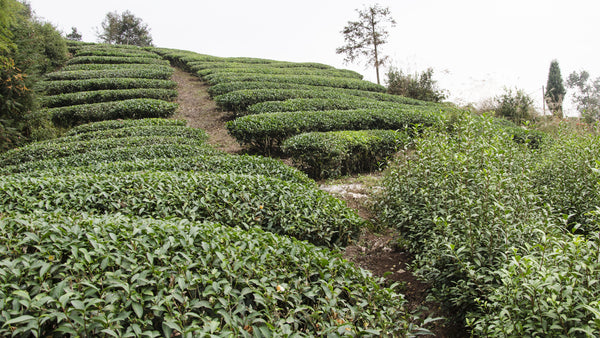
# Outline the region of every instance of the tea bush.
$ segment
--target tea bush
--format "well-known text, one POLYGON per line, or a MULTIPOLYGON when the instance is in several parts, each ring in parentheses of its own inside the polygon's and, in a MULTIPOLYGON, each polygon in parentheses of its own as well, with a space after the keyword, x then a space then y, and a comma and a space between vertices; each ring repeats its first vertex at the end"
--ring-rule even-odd
POLYGON ((382 288, 378 280, 330 251, 303 242, 253 229, 246 231, 210 223, 142 218, 131 218, 120 215, 93 216, 87 215, 36 214, 4 214, 0 220, 0 249, 2 260, 0 267, 0 335, 7 336, 167 336, 284 336, 367 335, 404 336, 414 329, 404 307, 405 299, 392 288, 382 288))
POLYGON ((119 101, 114 101, 70 106, 46 109, 47 113, 52 116, 52 120, 55 125, 67 127, 85 123, 107 120, 124 119, 157 118, 166 118, 172 116, 178 107, 177 103, 160 100, 143 98, 145 99, 131 99, 119 101))
POLYGON ((69 175, 38 177, 29 176, 25 173, 0 177, 0 212, 17 211, 27 213, 36 210, 98 213, 103 214, 120 213, 128 215, 168 218, 176 217, 194 220, 208 220, 245 229, 256 227, 275 233, 290 236, 324 246, 345 245, 361 231, 363 220, 341 201, 315 187, 256 175, 218 174, 180 171, 176 172, 143 171, 137 172, 102 174, 80 173, 69 175))
POLYGON ((307 98, 291 99, 283 101, 270 101, 253 104, 247 108, 247 114, 255 114, 281 112, 300 111, 314 111, 337 110, 372 109, 400 108, 404 104, 393 102, 385 102, 368 98, 354 97, 344 97, 342 98, 333 98, 327 99, 319 98, 313 99, 307 98))
POLYGON ((196 71, 196 74, 202 78, 212 74, 220 73, 233 73, 256 74, 281 75, 293 75, 291 76, 304 75, 334 77, 350 78, 362 80, 363 76, 357 72, 341 69, 325 69, 310 67, 289 67, 283 68, 279 67, 275 67, 270 64, 248 67, 248 66, 209 68, 202 69, 196 71))
POLYGON ((443 112, 432 107, 401 106, 393 109, 378 109, 334 110, 322 111, 267 113, 244 116, 228 122, 226 126, 230 134, 241 144, 249 147, 267 152, 277 149, 284 140, 295 135, 308 132, 324 132, 329 131, 387 129, 392 130, 412 130, 413 132, 422 127, 441 125, 444 120, 443 112))
POLYGON ((49 81, 40 82, 37 90, 47 95, 53 95, 76 92, 85 91, 116 89, 156 88, 169 89, 176 89, 177 83, 170 80, 164 80, 137 78, 118 78, 114 79, 110 78, 99 78, 97 79, 73 80, 49 81))
POLYGON ((168 80, 173 73, 173 69, 165 66, 152 66, 154 67, 140 68, 121 68, 111 69, 89 70, 75 70, 67 71, 63 70, 51 73, 45 75, 45 81, 74 80, 104 78, 137 78, 160 79, 168 80))
POLYGON ((186 126, 188 121, 182 120, 154 118, 148 118, 146 119, 136 119, 112 120, 90 123, 77 126, 72 128, 67 133, 66 131, 65 136, 69 136, 110 129, 128 128, 138 126, 186 126))
POLYGON ((147 88, 136 88, 134 89, 100 90, 92 91, 85 91, 46 96, 40 97, 40 106, 48 108, 52 108, 75 105, 88 104, 113 101, 141 98, 162 100, 167 101, 171 101, 175 99, 178 94, 177 90, 173 89, 147 88))
POLYGON ((198 134, 197 138, 179 137, 151 136, 145 137, 131 137, 112 139, 104 139, 84 141, 77 141, 64 143, 50 142, 43 142, 33 143, 23 147, 10 150, 10 151, 0 154, 0 165, 16 165, 30 161, 37 161, 49 158, 54 158, 64 157, 101 150, 109 150, 117 148, 130 147, 128 148, 162 144, 191 145, 202 145, 205 139, 204 134, 198 134))
MULTIPOLYGON (((274 68, 286 69, 287 68, 310 68, 326 70, 336 69, 332 66, 320 63, 302 62, 293 62, 275 61, 265 64, 248 63, 229 61, 224 57, 222 60, 209 62, 204 60, 187 62, 187 66, 191 68, 192 72, 195 72, 206 69, 243 68, 260 68, 266 66, 274 68)), ((351 74, 355 77, 357 77, 356 72, 346 70, 342 70, 351 74)), ((342 71, 340 68, 338 71, 342 71)))
POLYGON ((122 57, 136 57, 151 58, 160 59, 161 57, 156 54, 142 50, 133 50, 110 48, 85 48, 78 50, 75 54, 75 58, 86 56, 99 56, 122 57))
POLYGON ((199 143, 208 140, 208 134, 202 129, 177 126, 138 125, 138 126, 125 127, 121 128, 100 130, 96 131, 67 136, 47 141, 44 143, 65 143, 87 141, 106 139, 140 137, 159 137, 161 136, 174 138, 175 137, 198 141, 199 143))
POLYGON ((167 60, 159 59, 153 57, 149 57, 145 56, 144 57, 138 56, 131 57, 125 56, 79 56, 71 59, 67 61, 66 65, 81 64, 100 64, 104 63, 115 64, 128 64, 126 63, 138 64, 168 65, 169 63, 167 60))
POLYGON ((406 133, 387 130, 365 130, 361 131, 315 132, 302 134, 289 138, 283 143, 282 150, 292 157, 294 161, 300 164, 302 169, 314 178, 327 178, 379 169, 395 153, 409 144, 410 139, 406 133))
POLYGON ((81 71, 104 70, 111 70, 134 69, 169 69, 171 66, 163 65, 141 64, 108 64, 105 63, 101 64, 78 64, 68 65, 61 68, 62 71, 81 71))

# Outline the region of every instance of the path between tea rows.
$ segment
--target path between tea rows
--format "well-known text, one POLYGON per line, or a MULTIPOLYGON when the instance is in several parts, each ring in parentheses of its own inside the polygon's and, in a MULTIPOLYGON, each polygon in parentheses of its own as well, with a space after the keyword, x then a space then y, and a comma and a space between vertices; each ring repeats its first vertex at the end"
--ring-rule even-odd
MULTIPOLYGON (((383 230, 375 232, 369 230, 354 244, 346 248, 344 257, 361 267, 372 272, 376 276, 385 278, 388 283, 399 282, 406 286, 403 291, 408 301, 408 311, 421 311, 434 317, 438 317, 439 306, 426 301, 426 292, 429 286, 416 278, 408 269, 411 258, 408 253, 395 246, 397 235, 393 230, 383 230)), ((229 153, 238 154, 243 151, 237 141, 226 132, 225 124, 231 117, 231 113, 222 111, 218 108, 207 92, 208 86, 198 78, 176 67, 172 79, 177 82, 179 95, 177 101, 179 105, 175 118, 187 120, 189 127, 200 128, 206 131, 209 137, 208 142, 217 148, 229 153)), ((363 218, 375 222, 368 206, 372 196, 378 188, 380 174, 346 178, 333 182, 320 182, 320 188, 343 200, 363 218)), ((463 329, 452 327, 446 327, 439 321, 435 328, 428 327, 438 337, 461 337, 466 334, 463 329)))

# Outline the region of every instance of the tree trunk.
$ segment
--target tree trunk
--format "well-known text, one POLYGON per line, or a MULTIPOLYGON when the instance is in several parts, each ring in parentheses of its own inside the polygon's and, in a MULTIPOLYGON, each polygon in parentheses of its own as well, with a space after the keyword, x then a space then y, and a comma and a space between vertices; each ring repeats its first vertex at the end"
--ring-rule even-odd
POLYGON ((380 84, 379 66, 378 53, 378 48, 377 50, 378 44, 377 37, 375 27, 376 22, 375 21, 375 14, 371 9, 371 16, 370 20, 371 28, 371 35, 373 43, 374 49, 374 65, 376 70, 377 84, 380 84))

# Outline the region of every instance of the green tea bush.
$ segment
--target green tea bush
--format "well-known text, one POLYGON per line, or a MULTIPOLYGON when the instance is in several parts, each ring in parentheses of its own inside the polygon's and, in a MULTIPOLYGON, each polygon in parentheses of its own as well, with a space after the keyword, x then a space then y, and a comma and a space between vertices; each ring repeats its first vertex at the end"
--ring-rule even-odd
POLYGON ((123 68, 111 69, 89 70, 79 70, 65 71, 63 70, 51 73, 45 74, 45 81, 76 80, 102 78, 137 78, 160 79, 169 79, 173 73, 173 69, 165 66, 157 66, 159 67, 137 68, 123 68))
POLYGON ((77 167, 85 165, 99 165, 121 161, 132 161, 156 159, 176 160, 181 157, 208 156, 209 155, 223 155, 224 153, 207 144, 192 145, 186 144, 163 143, 146 145, 142 144, 136 144, 129 146, 125 143, 122 147, 118 141, 108 142, 114 146, 108 149, 94 150, 88 150, 84 152, 57 158, 44 158, 41 156, 37 157, 32 161, 23 161, 16 164, 6 165, 0 167, 0 173, 5 174, 24 172, 28 172, 36 170, 59 170, 56 168, 66 168, 77 167))
MULTIPOLYGON (((195 61, 187 62, 187 65, 195 72, 206 69, 240 68, 264 67, 264 64, 254 64, 221 60, 223 61, 214 61, 210 62, 200 60, 202 61, 195 61)), ((285 69, 286 68, 303 68, 326 69, 332 70, 336 68, 329 65, 319 63, 303 62, 291 62, 277 61, 266 64, 268 67, 285 69)), ((341 71, 345 71, 351 73, 357 73, 349 70, 338 70, 341 71)))
POLYGON ((169 80, 164 80, 137 78, 118 78, 114 79, 110 78, 100 78, 98 79, 74 80, 50 81, 45 81, 38 83, 38 88, 37 89, 47 95, 54 95, 74 92, 87 91, 117 89, 154 88, 171 89, 176 88, 177 84, 176 82, 169 80))
POLYGON ((385 102, 367 98, 355 97, 341 97, 328 99, 320 98, 308 98, 291 99, 283 101, 270 101, 253 104, 247 108, 247 114, 255 114, 281 112, 302 111, 344 110, 365 109, 386 109, 403 107, 403 103, 385 102))
POLYGON ((157 54, 156 54, 142 50, 113 49, 96 48, 84 48, 76 52, 74 57, 93 56, 100 56, 123 57, 136 57, 151 58, 160 59, 161 57, 157 54))
POLYGON ((310 90, 315 90, 322 89, 324 86, 319 86, 303 85, 292 83, 266 82, 264 81, 240 81, 236 82, 227 82, 214 85, 208 88, 208 92, 211 97, 215 97, 221 95, 226 94, 230 92, 241 90, 268 89, 287 89, 310 90))
POLYGON ((405 336, 415 329, 404 308, 405 298, 393 288, 385 288, 367 272, 342 259, 341 255, 303 242, 253 229, 246 231, 210 223, 142 218, 131 218, 120 215, 94 216, 87 215, 67 216, 59 214, 9 214, 0 219, 0 249, 2 260, 0 267, 0 336, 144 336, 148 337, 237 336, 315 336, 340 335, 405 336))
MULTIPOLYGON (((207 68, 196 71, 196 74, 202 78, 212 74, 221 73, 233 73, 256 74, 281 75, 289 75, 293 76, 304 75, 315 76, 334 77, 349 78, 362 80, 363 76, 360 74, 353 71, 340 69, 325 69, 310 67, 289 67, 285 68, 277 67, 273 67, 272 64, 270 64, 257 67, 256 66, 250 67, 244 66, 220 68, 207 68)), ((196 67, 192 66, 192 70, 196 67)))
POLYGON ((189 145, 199 145, 203 143, 205 138, 201 133, 197 138, 181 137, 150 136, 148 137, 130 137, 114 139, 104 139, 85 141, 77 141, 64 143, 46 142, 33 143, 23 147, 10 150, 4 153, 0 154, 0 165, 15 165, 30 161, 37 161, 49 158, 57 158, 101 150, 110 150, 119 147, 138 147, 150 145, 166 144, 189 145))
POLYGON ((61 68, 62 71, 81 71, 104 70, 111 70, 134 69, 170 69, 170 66, 164 65, 140 64, 75 64, 71 65, 68 65, 61 68))
POLYGON ((279 75, 242 74, 228 73, 218 73, 209 75, 204 78, 209 84, 214 85, 221 83, 246 81, 263 82, 294 83, 304 85, 323 86, 327 87, 355 89, 379 92, 385 92, 385 87, 366 81, 348 78, 336 78, 320 76, 301 76, 279 75))
POLYGON ((77 126, 65 133, 65 136, 69 136, 109 129, 113 129, 126 128, 138 126, 186 126, 187 122, 184 120, 169 119, 153 118, 148 118, 146 119, 135 119, 113 120, 89 123, 77 126))
POLYGON ((315 132, 301 134, 288 139, 283 143, 282 150, 293 158, 309 176, 319 179, 333 177, 378 169, 395 153, 409 144, 410 138, 406 133, 389 130, 365 130, 361 131, 315 132))
POLYGON ((178 103, 169 102, 161 100, 142 98, 144 99, 130 99, 126 100, 77 105, 47 109, 47 112, 52 115, 52 120, 55 125, 67 127, 85 123, 107 120, 124 119, 159 118, 164 118, 171 117, 175 112, 178 107, 178 103))
POLYGON ((536 152, 511 140, 511 134, 488 117, 479 118, 457 113, 453 118, 451 132, 434 131, 415 141, 415 150, 398 159, 384 180, 385 189, 378 203, 380 219, 386 224, 399 229, 403 237, 403 243, 415 256, 414 271, 432 283, 434 295, 451 306, 458 319, 462 319, 470 311, 477 312, 477 301, 484 302, 501 283, 496 271, 503 268, 514 250, 521 252, 531 243, 537 243, 545 236, 562 232, 550 213, 550 209, 536 193, 533 181, 536 152))
POLYGON ((380 109, 334 110, 322 111, 267 113, 244 116, 228 122, 226 126, 229 132, 241 144, 265 152, 269 152, 277 149, 285 139, 301 133, 352 130, 370 130, 374 129, 391 130, 404 130, 408 129, 414 131, 422 127, 441 125, 444 120, 444 113, 431 107, 402 106, 394 109, 380 109))
POLYGON ((164 218, 178 217, 193 220, 208 220, 245 229, 256 227, 275 233, 290 236, 316 244, 326 246, 345 245, 361 231, 363 220, 341 201, 313 186, 289 182, 257 175, 219 174, 180 171, 176 172, 143 171, 112 174, 79 173, 72 175, 33 177, 22 174, 6 176, 0 179, 0 212, 17 211, 27 213, 36 210, 52 211, 89 212, 104 214, 119 213, 130 215, 164 218))
POLYGON ((158 137, 162 136, 167 137, 176 137, 185 138, 202 142, 208 140, 208 134, 202 129, 179 126, 160 126, 150 125, 148 126, 135 126, 113 129, 108 129, 68 136, 63 137, 47 141, 47 143, 66 143, 106 139, 136 137, 158 137))
POLYGON ((168 65, 169 63, 167 60, 159 59, 153 57, 149 57, 145 56, 144 57, 136 56, 131 57, 113 56, 82 56, 73 58, 67 61, 66 65, 79 64, 85 64, 89 63, 94 64, 103 64, 101 63, 118 64, 126 63, 143 64, 168 65))
POLYGON ((47 108, 52 108, 75 105, 96 103, 132 99, 140 98, 151 99, 155 99, 167 101, 172 101, 177 97, 178 93, 176 89, 144 88, 136 88, 134 89, 100 90, 92 91, 86 91, 46 96, 40 98, 40 105, 47 108))
POLYGON ((73 166, 66 166, 68 158, 43 160, 25 163, 30 165, 7 166, 0 169, 0 174, 27 172, 27 176, 46 176, 81 173, 86 172, 90 173, 115 174, 123 172, 129 172, 146 170, 161 171, 188 171, 258 175, 304 184, 314 185, 314 181, 309 178, 306 174, 275 159, 266 157, 245 155, 215 154, 214 152, 206 155, 185 156, 170 158, 137 159, 133 160, 106 162, 95 162, 75 163, 68 161, 73 166))

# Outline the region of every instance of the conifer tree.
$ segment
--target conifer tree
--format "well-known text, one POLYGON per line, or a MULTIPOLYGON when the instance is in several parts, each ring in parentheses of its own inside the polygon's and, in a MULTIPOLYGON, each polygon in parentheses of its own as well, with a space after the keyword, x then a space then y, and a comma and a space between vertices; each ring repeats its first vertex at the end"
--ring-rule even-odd
POLYGON ((547 85, 545 95, 545 99, 547 104, 553 115, 562 118, 563 114, 562 104, 566 93, 563 83, 559 65, 557 60, 553 60, 551 63, 548 76, 547 85))

